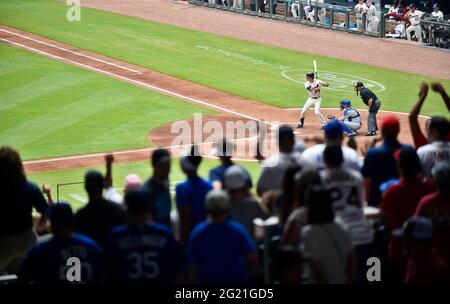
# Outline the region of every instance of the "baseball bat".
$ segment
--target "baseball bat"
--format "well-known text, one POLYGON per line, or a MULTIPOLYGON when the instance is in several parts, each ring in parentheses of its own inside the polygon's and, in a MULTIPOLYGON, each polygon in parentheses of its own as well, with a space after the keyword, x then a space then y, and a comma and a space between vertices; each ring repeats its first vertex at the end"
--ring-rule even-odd
POLYGON ((318 78, 317 65, 317 64, 316 60, 313 60, 314 74, 315 72, 316 80, 318 78))

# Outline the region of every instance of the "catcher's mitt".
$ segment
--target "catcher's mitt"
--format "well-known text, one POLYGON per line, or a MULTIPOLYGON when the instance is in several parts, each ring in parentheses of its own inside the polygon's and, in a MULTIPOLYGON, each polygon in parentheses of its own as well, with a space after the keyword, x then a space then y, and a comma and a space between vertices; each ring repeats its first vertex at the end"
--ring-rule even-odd
POLYGON ((335 119, 335 116, 332 114, 330 114, 327 116, 329 120, 335 119))

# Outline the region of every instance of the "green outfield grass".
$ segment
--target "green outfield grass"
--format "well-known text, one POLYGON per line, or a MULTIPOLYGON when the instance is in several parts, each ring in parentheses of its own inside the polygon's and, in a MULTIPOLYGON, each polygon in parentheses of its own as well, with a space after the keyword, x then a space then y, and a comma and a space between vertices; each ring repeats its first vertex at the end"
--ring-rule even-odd
MULTIPOLYGON (((54 198, 56 201, 56 185, 67 183, 82 182, 85 173, 88 169, 83 168, 79 169, 75 169, 29 174, 28 178, 40 185, 47 184, 51 186, 54 198)), ((119 188, 119 192, 122 193, 123 182, 126 175, 130 173, 134 173, 139 175, 145 181, 151 174, 152 170, 149 162, 133 162, 129 163, 114 164, 113 169, 113 173, 114 187, 119 188)), ((63 186, 60 189, 60 199, 71 203, 74 209, 78 209, 84 205, 83 201, 87 197, 83 188, 83 184, 63 186)), ((185 176, 183 175, 179 165, 179 162, 176 158, 172 163, 170 178, 171 182, 171 188, 174 192, 174 188, 177 183, 184 180, 185 176)), ((242 165, 247 168, 253 179, 253 184, 255 184, 260 174, 260 165, 256 162, 242 162, 238 161, 237 163, 242 165)), ((209 170, 218 165, 220 161, 213 159, 204 159, 199 170, 199 174, 207 179, 209 170)), ((99 170, 103 173, 105 172, 104 166, 98 166, 93 168, 99 170)))
POLYGON ((194 112, 212 113, 211 111, 132 85, 100 75, 0 43, 0 145, 11 145, 18 149, 24 159, 33 159, 37 158, 151 146, 147 138, 148 132, 154 128, 174 120, 192 117, 194 112))
MULTIPOLYGON (((347 76, 331 74, 331 81, 336 89, 337 83, 333 79, 347 82, 344 91, 324 90, 323 107, 335 107, 338 100, 349 96, 357 107, 365 107, 351 89, 351 81, 361 78, 372 80, 385 85, 385 90, 377 94, 383 100, 383 110, 408 111, 417 98, 419 84, 423 81, 432 81, 437 79, 345 61, 242 41, 142 20, 83 7, 81 13, 81 22, 67 22, 66 17, 67 6, 63 3, 55 0, 10 0, 0 2, 0 22, 24 30, 109 56, 114 57, 201 84, 277 106, 286 107, 298 107, 302 105, 306 95, 302 84, 283 78, 281 72, 287 69, 296 69, 297 80, 302 81, 301 76, 307 69, 312 69, 312 60, 317 59, 322 78, 328 75, 322 71, 348 74, 347 76)), ((432 92, 423 109, 423 114, 429 115, 447 113, 438 95, 432 92)), ((450 81, 443 81, 444 86, 450 91, 450 81)), ((407 53, 404 58, 397 59, 387 58, 385 60, 407 60, 407 53)), ((349 53, 353 49, 349 45, 349 53)))

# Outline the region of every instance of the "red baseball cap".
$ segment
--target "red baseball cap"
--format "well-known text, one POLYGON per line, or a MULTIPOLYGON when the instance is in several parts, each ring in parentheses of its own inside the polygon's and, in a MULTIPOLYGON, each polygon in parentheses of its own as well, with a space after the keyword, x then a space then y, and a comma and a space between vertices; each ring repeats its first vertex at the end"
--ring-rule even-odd
POLYGON ((400 129, 400 125, 399 121, 397 117, 393 115, 388 115, 383 118, 380 123, 381 129, 383 132, 388 133, 399 133, 400 129))

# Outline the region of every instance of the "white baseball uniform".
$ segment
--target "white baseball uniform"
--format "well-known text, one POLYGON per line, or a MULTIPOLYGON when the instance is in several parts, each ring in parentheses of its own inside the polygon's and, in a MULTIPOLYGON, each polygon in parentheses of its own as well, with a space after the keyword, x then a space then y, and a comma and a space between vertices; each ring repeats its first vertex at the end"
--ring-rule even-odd
POLYGON ((354 246, 362 245, 371 243, 373 239, 373 233, 367 220, 363 212, 363 208, 365 204, 364 178, 359 171, 341 168, 324 169, 320 173, 322 181, 326 188, 330 193, 337 222, 343 226, 350 234, 354 246))
POLYGON ((358 111, 352 107, 344 109, 343 113, 344 119, 343 123, 351 129, 355 131, 356 131, 360 129, 362 125, 361 121, 361 117, 358 111))
POLYGON ((408 14, 408 18, 411 24, 406 30, 407 39, 411 41, 411 32, 414 32, 417 38, 418 38, 418 42, 422 43, 422 31, 420 23, 420 19, 424 13, 418 10, 413 11, 415 12, 409 11, 408 14))
POLYGON ((367 5, 364 3, 361 4, 359 3, 355 5, 354 10, 356 14, 356 20, 357 28, 358 30, 362 30, 363 25, 362 21, 363 15, 364 14, 367 12, 367 5))
POLYGON ((436 12, 434 11, 430 14, 434 17, 437 18, 437 21, 443 21, 444 15, 442 12, 443 11, 438 11, 436 12))
POLYGON ((377 32, 378 30, 379 19, 378 18, 376 13, 376 9, 375 5, 370 4, 370 6, 368 6, 366 14, 367 25, 366 29, 370 32, 377 32))
MULTIPOLYGON (((318 18, 320 23, 325 23, 326 13, 326 9, 324 8, 319 8, 317 14, 318 12, 318 18)), ((317 8, 313 7, 315 8, 309 11, 311 12, 307 13, 307 19, 308 19, 313 22, 315 21, 315 11, 317 8)), ((311 1, 312 4, 317 3, 324 3, 324 0, 315 0, 311 1)))
POLYGON ((304 105, 304 106, 301 112, 301 118, 304 118, 305 116, 306 111, 313 106, 315 110, 315 114, 324 126, 326 122, 323 116, 320 111, 321 101, 322 100, 321 95, 320 88, 325 85, 327 84, 319 79, 315 79, 312 83, 308 81, 305 82, 305 89, 307 89, 308 93, 308 98, 304 105))

